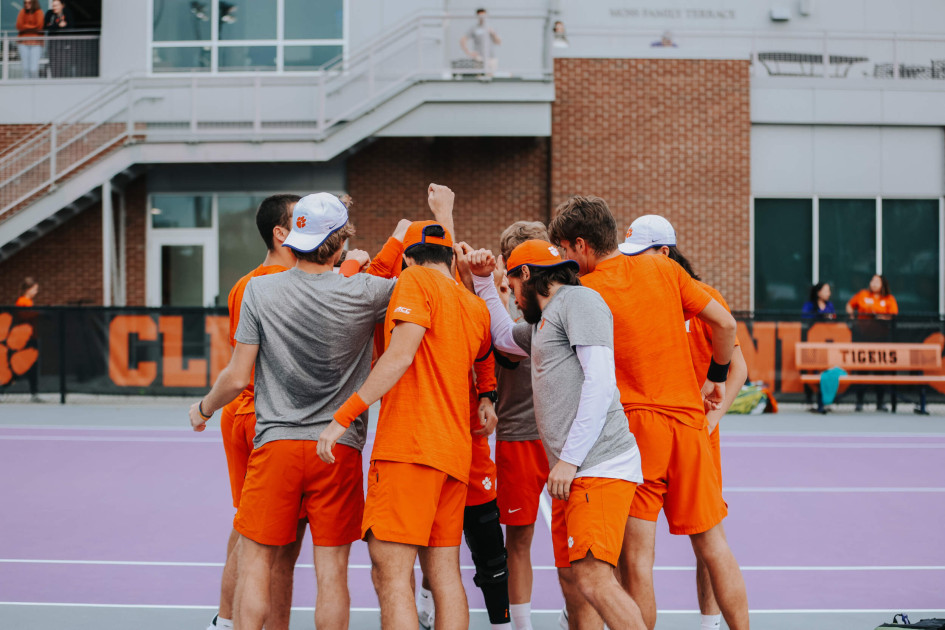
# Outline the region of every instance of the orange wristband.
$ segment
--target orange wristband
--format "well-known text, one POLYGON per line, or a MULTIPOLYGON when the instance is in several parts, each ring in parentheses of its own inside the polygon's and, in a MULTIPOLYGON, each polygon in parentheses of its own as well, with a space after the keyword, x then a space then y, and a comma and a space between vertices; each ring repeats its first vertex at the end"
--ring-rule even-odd
POLYGON ((368 410, 369 407, 361 398, 356 391, 338 410, 333 417, 336 422, 346 428, 359 416, 364 412, 368 410))
POLYGON ((350 277, 356 274, 360 271, 360 263, 355 260, 345 260, 341 265, 339 269, 340 274, 345 277, 350 277))

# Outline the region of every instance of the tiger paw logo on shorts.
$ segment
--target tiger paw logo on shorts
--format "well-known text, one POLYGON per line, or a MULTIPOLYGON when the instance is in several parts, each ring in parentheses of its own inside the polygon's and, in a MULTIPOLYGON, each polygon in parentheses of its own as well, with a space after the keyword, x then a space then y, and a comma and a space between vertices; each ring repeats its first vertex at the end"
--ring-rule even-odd
POLYGON ((306 224, 306 217, 300 215, 297 219, 296 224, 299 229, 304 228, 306 224))
POLYGON ((23 376, 36 362, 39 354, 37 348, 26 348, 33 334, 32 325, 25 323, 12 327, 13 317, 8 313, 0 313, 0 385, 7 385, 13 382, 15 376, 23 376))
POLYGON ((568 539, 568 548, 572 548, 574 544, 574 538, 571 536, 569 536, 568 539))
POLYGON ((483 478, 482 483, 483 487, 487 490, 491 490, 493 484, 491 478, 487 476, 483 478))

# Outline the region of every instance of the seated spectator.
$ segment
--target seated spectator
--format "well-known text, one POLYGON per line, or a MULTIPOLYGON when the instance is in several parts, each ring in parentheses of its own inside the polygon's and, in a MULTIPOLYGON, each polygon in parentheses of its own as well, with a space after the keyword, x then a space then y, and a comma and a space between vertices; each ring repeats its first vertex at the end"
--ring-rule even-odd
POLYGON ((868 288, 860 291, 851 298, 846 306, 846 312, 852 315, 856 313, 862 318, 891 319, 893 315, 898 314, 898 305, 895 298, 890 293, 887 280, 881 274, 875 274, 871 279, 868 288))
POLYGON ((803 305, 802 312, 802 317, 806 318, 827 319, 836 319, 836 311, 830 299, 831 295, 831 289, 829 283, 821 282, 810 287, 809 300, 803 305))

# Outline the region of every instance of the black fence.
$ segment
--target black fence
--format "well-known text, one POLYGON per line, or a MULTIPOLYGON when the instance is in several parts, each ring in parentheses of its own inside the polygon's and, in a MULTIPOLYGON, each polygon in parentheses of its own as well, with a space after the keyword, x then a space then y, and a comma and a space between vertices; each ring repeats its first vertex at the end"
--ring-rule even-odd
MULTIPOLYGON (((48 307, 20 308, 0 306, 0 393, 59 393, 63 402, 70 393, 138 395, 195 395, 207 390, 230 359, 228 314, 225 308, 160 308, 48 307)), ((854 319, 843 316, 836 320, 803 319, 795 313, 735 313, 742 351, 749 366, 750 380, 763 381, 774 388, 779 400, 800 401, 807 399, 795 361, 795 344, 804 341, 879 341, 945 344, 945 318, 937 314, 922 316, 900 316, 890 320, 854 319)), ((945 389, 928 388, 930 401, 945 401, 945 389)))

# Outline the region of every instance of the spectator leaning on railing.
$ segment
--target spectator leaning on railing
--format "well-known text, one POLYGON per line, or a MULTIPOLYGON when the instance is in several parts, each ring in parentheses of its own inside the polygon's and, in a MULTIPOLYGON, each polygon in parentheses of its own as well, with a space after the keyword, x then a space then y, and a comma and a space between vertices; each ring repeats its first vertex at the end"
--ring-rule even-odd
POLYGON ((70 56, 72 49, 72 43, 68 40, 57 40, 56 36, 68 35, 67 30, 74 28, 71 12, 67 10, 66 3, 62 0, 52 0, 50 10, 46 12, 44 25, 48 38, 48 51, 50 67, 50 71, 53 77, 58 78, 69 76, 70 56))
POLYGON ((19 12, 16 22, 16 26, 19 37, 17 41, 17 46, 22 64, 23 78, 29 79, 38 78, 40 61, 43 49, 43 33, 44 17, 38 0, 24 0, 23 8, 19 12))

